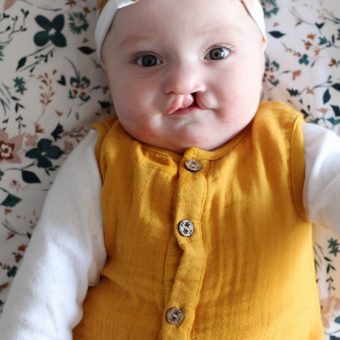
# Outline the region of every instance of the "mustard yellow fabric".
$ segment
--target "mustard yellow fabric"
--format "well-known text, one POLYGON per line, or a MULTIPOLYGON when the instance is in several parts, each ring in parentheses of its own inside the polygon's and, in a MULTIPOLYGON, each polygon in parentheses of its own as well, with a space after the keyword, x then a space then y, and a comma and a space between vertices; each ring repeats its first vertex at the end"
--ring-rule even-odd
POLYGON ((117 120, 112 119, 96 125, 100 135, 97 150, 103 183, 101 199, 105 232, 105 243, 108 255, 100 283, 89 291, 84 304, 84 318, 74 331, 74 338, 81 340, 135 339, 266 340, 323 340, 319 301, 315 279, 311 227, 306 218, 302 200, 302 190, 304 178, 304 157, 300 114, 282 103, 263 102, 250 125, 230 142, 218 149, 210 152, 191 147, 182 155, 138 143, 126 134, 117 120), (169 307, 180 307, 184 312, 184 320, 179 326, 166 322, 165 313, 169 307), (184 237, 179 234, 177 226, 182 219, 191 219, 195 227, 192 237, 184 237), (203 169, 196 173, 187 170, 183 163, 189 159, 199 159, 203 169))

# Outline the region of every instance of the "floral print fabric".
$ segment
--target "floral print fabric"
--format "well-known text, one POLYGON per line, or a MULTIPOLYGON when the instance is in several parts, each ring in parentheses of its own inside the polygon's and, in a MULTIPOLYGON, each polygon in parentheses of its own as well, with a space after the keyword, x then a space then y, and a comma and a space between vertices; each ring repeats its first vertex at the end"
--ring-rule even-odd
POLYGON ((65 1, 43 0, 27 1, 0 1, 0 5, 4 8, 0 13, 0 313, 4 304, 12 280, 20 264, 41 211, 45 195, 51 184, 56 172, 66 157, 85 135, 92 121, 98 117, 110 111, 110 99, 104 75, 95 56, 93 33, 96 14, 95 2, 89 0, 65 1))
MULTIPOLYGON (((12 281, 20 264, 40 214, 45 196, 59 167, 67 156, 86 134, 92 121, 110 112, 111 105, 106 80, 95 54, 93 35, 96 16, 95 0, 37 0, 33 1, 19 0, 0 0, 0 314, 12 281)), ((267 28, 268 43, 264 91, 264 98, 282 100, 290 103, 304 114, 306 120, 330 128, 340 134, 340 4, 338 0, 262 0, 267 28)), ((330 232, 315 226, 315 261, 326 339, 333 340, 340 339, 340 243, 338 238, 330 232)))

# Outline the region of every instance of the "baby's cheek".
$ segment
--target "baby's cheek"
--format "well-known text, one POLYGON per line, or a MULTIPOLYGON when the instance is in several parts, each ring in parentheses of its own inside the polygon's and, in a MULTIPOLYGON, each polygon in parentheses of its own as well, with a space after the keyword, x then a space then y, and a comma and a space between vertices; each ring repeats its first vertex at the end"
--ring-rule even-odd
POLYGON ((237 77, 233 77, 231 82, 230 80, 223 93, 224 100, 224 104, 225 104, 230 107, 234 105, 238 106, 243 99, 244 101, 244 97, 249 95, 253 88, 245 78, 241 77, 238 75, 237 77))
POLYGON ((227 91, 223 90, 220 94, 210 91, 203 92, 199 92, 198 91, 196 100, 200 103, 203 107, 212 109, 220 107, 221 103, 221 99, 223 100, 225 96, 227 91))

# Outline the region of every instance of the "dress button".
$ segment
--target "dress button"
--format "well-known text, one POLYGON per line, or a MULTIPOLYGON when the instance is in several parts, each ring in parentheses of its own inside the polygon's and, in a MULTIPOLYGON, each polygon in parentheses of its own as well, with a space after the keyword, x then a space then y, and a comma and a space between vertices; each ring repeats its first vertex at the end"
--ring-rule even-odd
POLYGON ((186 169, 192 172, 198 172, 202 169, 202 165, 199 160, 195 159, 189 159, 191 160, 186 160, 184 165, 186 169))
POLYGON ((183 220, 179 222, 178 226, 178 230, 181 236, 185 237, 189 237, 193 234, 194 230, 194 224, 189 220, 183 220))
POLYGON ((173 325, 180 325, 182 322, 184 318, 184 313, 182 309, 180 308, 178 308, 172 307, 168 309, 166 313, 166 318, 167 322, 173 325))

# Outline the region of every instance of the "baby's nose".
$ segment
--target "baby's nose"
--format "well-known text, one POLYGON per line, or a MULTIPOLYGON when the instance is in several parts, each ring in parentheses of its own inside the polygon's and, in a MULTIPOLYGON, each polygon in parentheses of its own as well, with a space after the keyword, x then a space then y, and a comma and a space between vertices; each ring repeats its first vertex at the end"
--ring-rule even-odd
POLYGON ((164 80, 163 89, 166 94, 170 94, 183 95, 204 91, 205 87, 203 78, 198 68, 196 68, 193 64, 187 63, 184 65, 177 65, 170 68, 165 76, 164 80))

